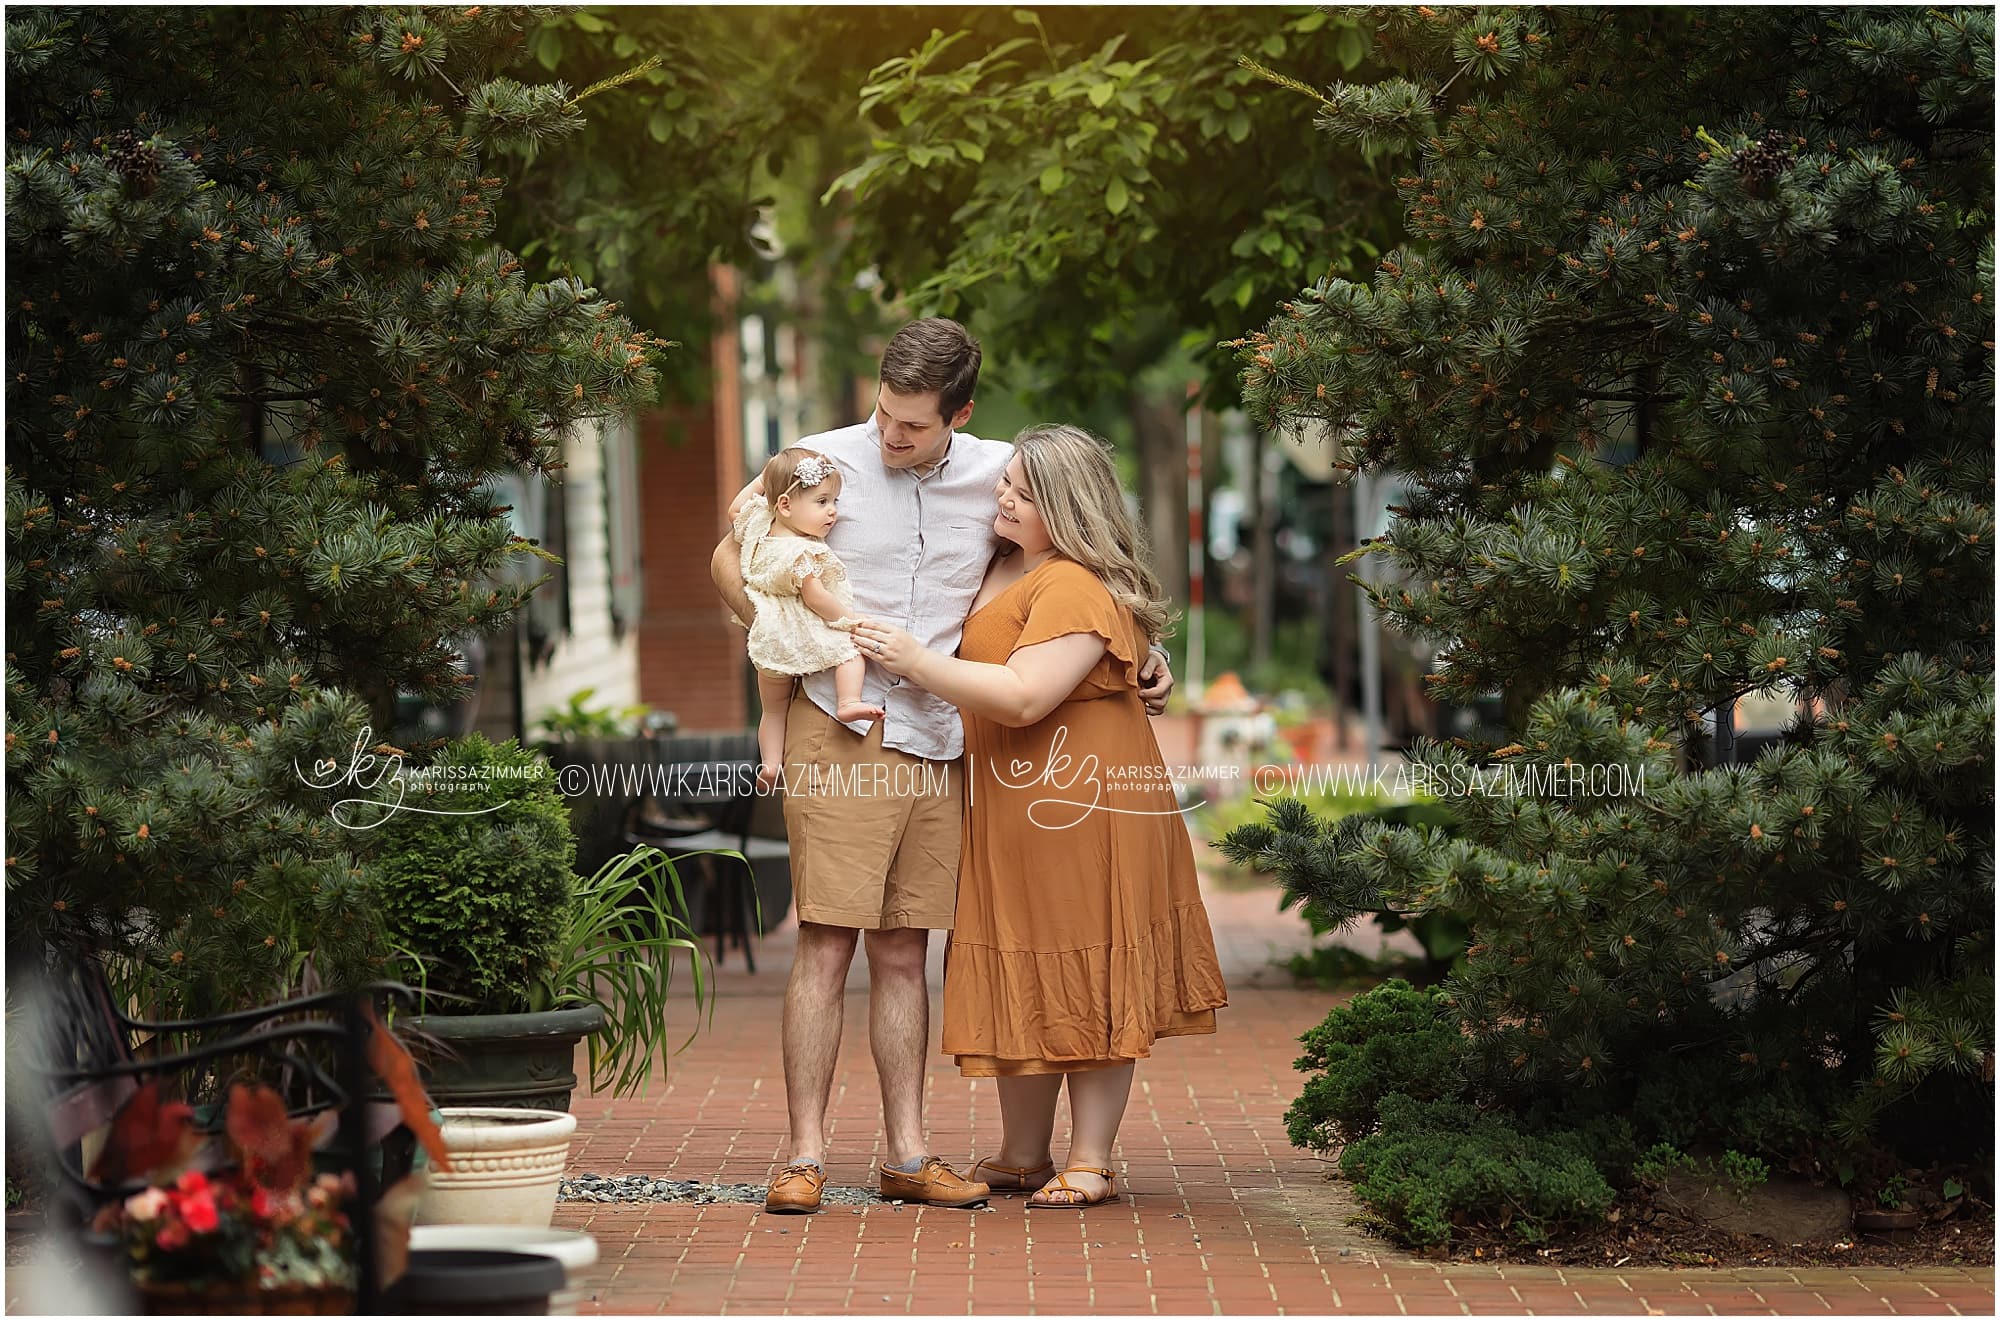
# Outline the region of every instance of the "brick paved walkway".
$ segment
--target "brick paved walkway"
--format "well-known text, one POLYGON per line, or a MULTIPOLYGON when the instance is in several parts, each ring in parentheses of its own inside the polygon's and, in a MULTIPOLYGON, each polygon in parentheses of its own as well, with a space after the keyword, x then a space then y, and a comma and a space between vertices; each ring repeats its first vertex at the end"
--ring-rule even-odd
MULTIPOLYGON (((1214 1036, 1165 1041, 1140 1069, 1117 1156, 1126 1200, 1085 1213, 1025 1210, 1019 1198, 996 1199, 988 1211, 833 1206, 814 1217, 769 1217, 753 1204, 559 1205, 555 1224, 596 1234, 602 1261, 581 1279, 580 1311, 630 1313, 1137 1314, 1992 1313, 1992 1270, 1604 1270, 1436 1265, 1393 1253, 1344 1224, 1353 1206, 1319 1161, 1289 1147, 1281 1117, 1298 1089, 1296 1036, 1328 1012, 1329 996, 1295 989, 1268 961, 1306 943, 1303 921, 1276 913, 1273 892, 1229 890, 1208 896, 1232 999, 1214 1036)), ((758 974, 745 974, 739 953, 722 973, 713 1022, 641 1099, 614 1101, 580 1096, 572 1171, 760 1184, 785 1154, 786 1115, 777 1034, 793 932, 787 924, 760 943, 758 974)), ((857 958, 829 1126, 831 1183, 861 1186, 881 1155, 879 1101, 867 1048, 865 984, 857 958)), ((961 1079, 947 1060, 934 1055, 926 1087, 931 1149, 956 1163, 990 1150, 1000 1124, 991 1086, 961 1079)), ((1066 1144, 1066 1113, 1058 1120, 1056 1155, 1066 1144)), ((932 986, 938 986, 940 950, 933 945, 932 986)))

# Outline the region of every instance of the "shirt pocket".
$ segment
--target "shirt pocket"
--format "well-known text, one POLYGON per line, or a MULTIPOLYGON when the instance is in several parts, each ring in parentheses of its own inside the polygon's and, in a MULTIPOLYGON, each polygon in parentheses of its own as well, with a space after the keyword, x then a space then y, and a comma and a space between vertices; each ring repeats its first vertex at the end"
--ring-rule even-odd
POLYGON ((920 573, 939 588, 949 591, 975 592, 983 579, 992 554, 991 523, 959 518, 946 521, 936 538, 927 542, 920 573))

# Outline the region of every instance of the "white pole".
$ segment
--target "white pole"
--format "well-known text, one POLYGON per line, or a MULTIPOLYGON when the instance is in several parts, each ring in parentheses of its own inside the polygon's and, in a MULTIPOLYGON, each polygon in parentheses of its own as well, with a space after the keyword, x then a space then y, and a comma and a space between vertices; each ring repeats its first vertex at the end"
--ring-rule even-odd
MULTIPOLYGON (((1383 713, 1381 683, 1379 634, 1366 591, 1357 588, 1358 635, 1362 702, 1366 734, 1367 763, 1372 765, 1380 754, 1383 738, 1383 713)), ((1354 524, 1357 540, 1373 537, 1379 512, 1375 504, 1376 484, 1372 474, 1357 472, 1354 476, 1354 524)))
POLYGON ((1186 434, 1188 519, 1188 562, 1189 601, 1186 681, 1189 705, 1198 707, 1204 687, 1204 593, 1205 535, 1202 493, 1201 411, 1196 401, 1200 385, 1191 381, 1187 387, 1190 404, 1187 411, 1186 434))

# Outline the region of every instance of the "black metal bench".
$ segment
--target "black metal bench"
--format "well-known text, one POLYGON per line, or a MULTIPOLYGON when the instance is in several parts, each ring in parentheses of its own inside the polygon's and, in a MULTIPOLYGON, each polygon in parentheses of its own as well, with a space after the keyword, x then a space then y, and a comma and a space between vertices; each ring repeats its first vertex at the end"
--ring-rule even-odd
MULTIPOLYGON (((221 1097, 229 1082, 249 1071, 280 1090, 293 1117, 339 1111, 331 1156, 355 1178, 356 1195, 350 1214, 357 1260, 357 1310, 376 1311, 382 1295, 375 1237, 375 1206, 381 1185, 368 1153, 399 1121, 393 1103, 370 1101, 369 1011, 415 1000, 413 991, 398 983, 376 983, 347 992, 326 992, 203 1019, 150 1022, 130 1016, 118 1006, 99 964, 91 956, 52 954, 41 968, 13 975, 14 989, 26 1002, 19 1028, 29 1036, 20 1057, 32 1073, 56 1181, 52 1220, 81 1234, 100 1208, 144 1189, 136 1179, 94 1179, 82 1153, 86 1138, 107 1126, 145 1080, 158 1080, 189 1101, 214 1101, 212 1117, 196 1128, 211 1135, 223 1127, 221 1097)), ((381 1178, 393 1178, 404 1171, 384 1169, 381 1178)))

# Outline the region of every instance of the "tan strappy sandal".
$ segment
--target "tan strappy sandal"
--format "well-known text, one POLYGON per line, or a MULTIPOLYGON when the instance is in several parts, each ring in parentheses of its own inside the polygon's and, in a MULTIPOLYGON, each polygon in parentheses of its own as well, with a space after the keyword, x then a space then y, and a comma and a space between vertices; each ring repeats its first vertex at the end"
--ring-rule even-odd
POLYGON ((1052 1159, 1039 1166, 1023 1168, 1006 1166, 989 1159, 981 1159, 973 1165, 967 1177, 973 1181, 986 1183, 993 1195, 1013 1195, 1033 1193, 1055 1175, 1056 1168, 1052 1159), (996 1174, 1011 1182, 996 1181, 996 1174))
MULTIPOLYGON (((1054 1176, 1055 1191, 1073 1194, 1077 1200, 1054 1201, 1036 1201, 1031 1198, 1026 1204, 1029 1209, 1083 1209, 1120 1200, 1116 1187, 1116 1176, 1112 1170, 1100 1167, 1070 1166, 1054 1176), (1106 1180, 1106 1189, 1102 1195, 1092 1198, 1084 1190, 1072 1187, 1064 1176, 1071 1172, 1094 1174, 1106 1180)), ((1047 1193, 1051 1190, 1045 1185, 1036 1195, 1047 1193)))

